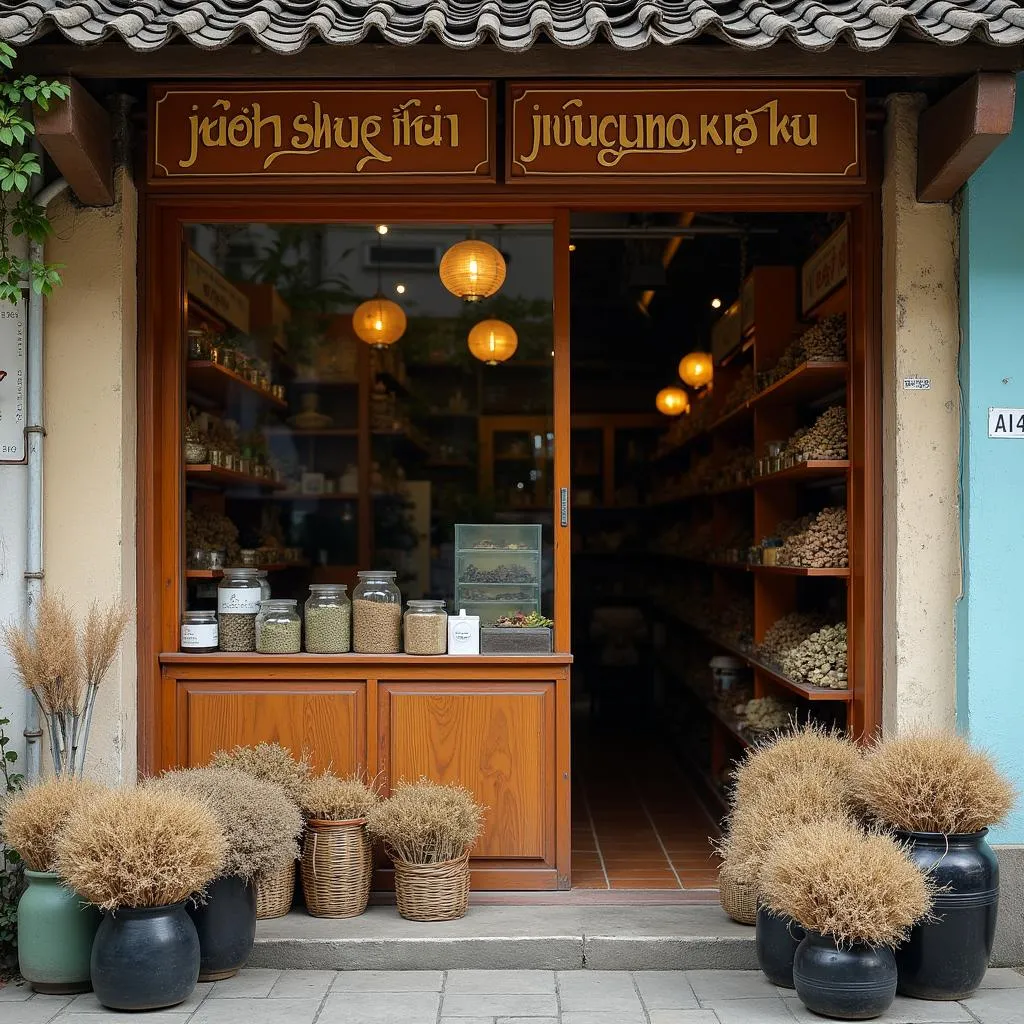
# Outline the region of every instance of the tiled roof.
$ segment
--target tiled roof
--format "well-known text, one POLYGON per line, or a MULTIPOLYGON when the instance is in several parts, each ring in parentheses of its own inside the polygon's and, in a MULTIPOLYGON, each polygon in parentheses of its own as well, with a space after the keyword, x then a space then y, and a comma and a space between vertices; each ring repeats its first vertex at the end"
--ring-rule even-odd
POLYGON ((951 46, 974 38, 999 46, 1024 43, 1024 5, 1004 0, 653 0, 0 0, 0 38, 18 46, 56 29, 74 43, 89 44, 118 37, 138 52, 157 49, 179 36, 202 49, 217 49, 237 40, 252 40, 269 50, 285 54, 298 52, 310 43, 355 44, 373 33, 392 44, 407 45, 435 37, 450 48, 463 49, 490 42, 507 51, 523 51, 542 38, 571 49, 602 40, 619 49, 636 49, 651 44, 675 44, 708 35, 748 50, 762 49, 784 39, 808 50, 824 50, 841 41, 862 52, 880 49, 900 34, 951 46))

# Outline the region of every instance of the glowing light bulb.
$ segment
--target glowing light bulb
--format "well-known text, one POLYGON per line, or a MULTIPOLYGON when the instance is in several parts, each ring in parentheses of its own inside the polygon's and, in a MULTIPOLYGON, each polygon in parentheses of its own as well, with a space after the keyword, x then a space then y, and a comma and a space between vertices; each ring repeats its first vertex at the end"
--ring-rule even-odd
POLYGON ((377 233, 382 236, 388 234, 389 230, 388 225, 384 224, 377 224, 376 229, 377 233))
POLYGON ((712 309, 719 309, 722 305, 722 300, 716 297, 712 299, 711 304, 712 309))
POLYGON ((397 284, 396 287, 396 293, 402 295, 400 294, 405 294, 406 290, 406 286, 403 284, 397 284))

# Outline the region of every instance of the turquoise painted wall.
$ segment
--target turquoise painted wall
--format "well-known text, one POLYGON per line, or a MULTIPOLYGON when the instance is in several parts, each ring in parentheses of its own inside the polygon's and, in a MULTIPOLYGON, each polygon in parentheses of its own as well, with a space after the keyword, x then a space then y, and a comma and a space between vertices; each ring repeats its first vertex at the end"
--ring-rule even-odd
MULTIPOLYGON (((1024 794, 1024 441, 988 438, 989 407, 1024 407, 1024 101, 1024 75, 1019 81, 1015 131, 970 180, 965 190, 961 219, 960 301, 963 336, 960 371, 963 398, 961 474, 964 554, 964 594, 958 610, 958 716, 961 729, 968 731, 973 741, 993 753, 1024 794)), ((1024 798, 1008 822, 992 834, 993 842, 1024 843, 1024 798)))

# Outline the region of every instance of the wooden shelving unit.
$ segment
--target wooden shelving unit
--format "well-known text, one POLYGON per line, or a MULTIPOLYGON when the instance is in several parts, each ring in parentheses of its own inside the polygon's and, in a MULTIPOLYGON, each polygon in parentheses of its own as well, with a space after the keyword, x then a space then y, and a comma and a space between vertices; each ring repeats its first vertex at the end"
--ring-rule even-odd
POLYGON ((212 361, 200 360, 189 360, 186 365, 188 390, 201 395, 220 406, 226 405, 233 393, 254 395, 267 406, 283 410, 287 408, 287 402, 277 398, 270 392, 250 382, 240 374, 212 361))
POLYGON ((212 485, 233 486, 250 486, 266 491, 277 491, 283 489, 285 485, 267 477, 260 477, 206 464, 192 464, 185 467, 186 477, 196 482, 212 485))

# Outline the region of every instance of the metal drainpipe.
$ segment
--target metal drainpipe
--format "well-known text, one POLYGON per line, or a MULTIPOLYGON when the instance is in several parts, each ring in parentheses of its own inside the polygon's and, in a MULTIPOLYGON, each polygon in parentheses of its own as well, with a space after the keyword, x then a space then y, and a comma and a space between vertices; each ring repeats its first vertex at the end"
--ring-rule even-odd
MULTIPOLYGON (((27 396, 27 460, 28 474, 26 588, 26 608, 29 625, 35 625, 44 576, 42 527, 43 499, 43 299, 30 288, 28 301, 27 348, 28 391, 27 396)), ((41 730, 39 708, 33 696, 27 693, 25 735, 26 745, 26 780, 31 783, 41 775, 41 730)), ((42 188, 33 198, 35 203, 45 209, 52 200, 68 188, 67 182, 61 178, 42 188)), ((42 262, 44 258, 43 243, 31 242, 28 249, 30 261, 42 262)))

